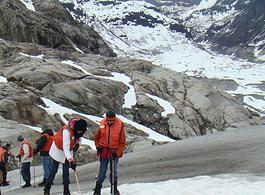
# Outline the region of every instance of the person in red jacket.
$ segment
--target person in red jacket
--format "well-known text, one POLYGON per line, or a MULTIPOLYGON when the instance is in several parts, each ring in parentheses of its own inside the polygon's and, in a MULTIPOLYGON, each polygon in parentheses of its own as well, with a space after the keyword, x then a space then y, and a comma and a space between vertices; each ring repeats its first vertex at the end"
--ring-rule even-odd
POLYGON ((22 163, 21 170, 22 177, 26 184, 22 186, 22 188, 26 188, 31 186, 31 178, 30 169, 30 165, 32 161, 33 154, 33 150, 31 144, 26 139, 24 142, 24 138, 20 135, 17 139, 18 141, 21 145, 19 156, 19 159, 20 157, 22 163))
POLYGON ((73 160, 73 151, 75 147, 81 140, 81 138, 86 131, 87 129, 87 123, 86 121, 82 119, 73 118, 69 120, 68 125, 64 125, 57 133, 54 137, 53 142, 50 149, 49 154, 53 160, 53 164, 52 169, 46 183, 44 190, 44 195, 50 195, 50 189, 56 174, 58 170, 59 164, 59 163, 63 163, 63 181, 64 189, 63 194, 66 195, 71 195, 69 188, 70 181, 69 176, 69 167, 73 169, 75 172, 76 168, 76 164, 73 160))
POLYGON ((94 195, 100 195, 101 193, 102 184, 106 177, 107 168, 110 161, 110 167, 112 167, 112 161, 114 161, 114 182, 112 176, 112 168, 110 171, 110 182, 115 184, 111 186, 111 194, 114 190, 114 195, 120 195, 120 194, 117 188, 117 183, 118 177, 117 166, 119 158, 122 157, 126 144, 126 140, 123 121, 122 122, 111 109, 106 113, 106 117, 101 121, 98 129, 94 139, 95 147, 96 145, 98 155, 100 155, 100 168, 95 187, 94 191, 94 195))
POLYGON ((2 172, 2 186, 7 186, 10 184, 6 181, 7 171, 7 165, 8 161, 9 151, 11 147, 10 144, 6 144, 6 146, 4 146, 0 147, 0 169, 2 172))
POLYGON ((52 130, 48 128, 48 127, 45 123, 42 127, 43 132, 39 139, 38 144, 36 148, 33 152, 34 157, 38 152, 40 152, 42 164, 43 166, 43 180, 42 182, 37 185, 39 186, 45 186, 47 180, 49 176, 50 172, 52 168, 52 159, 49 154, 49 152, 53 139, 54 134, 52 130))

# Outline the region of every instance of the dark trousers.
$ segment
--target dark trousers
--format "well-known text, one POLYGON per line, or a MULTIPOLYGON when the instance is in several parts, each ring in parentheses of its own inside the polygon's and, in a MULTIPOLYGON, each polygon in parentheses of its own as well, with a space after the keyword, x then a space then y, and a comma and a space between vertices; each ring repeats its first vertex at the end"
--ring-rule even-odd
MULTIPOLYGON (((110 183, 112 183, 112 160, 110 159, 100 158, 100 169, 99 171, 97 183, 102 184, 104 181, 105 180, 108 167, 108 164, 110 164, 110 183)), ((117 181, 118 179, 118 175, 117 166, 119 159, 115 159, 114 162, 114 181, 117 181)))
POLYGON ((6 170, 6 166, 0 166, 0 170, 2 171, 2 176, 3 174, 2 179, 2 184, 6 182, 7 171, 6 170))
MULTIPOLYGON (((64 164, 63 165, 63 176, 62 174, 63 181, 63 185, 68 185, 70 184, 69 173, 69 163, 67 159, 66 159, 64 164)), ((56 173, 57 175, 59 164, 61 164, 53 159, 53 163, 51 171, 48 179, 47 182, 53 183, 56 173)))
POLYGON ((24 162, 26 163, 22 163, 21 172, 22 177, 25 182, 28 181, 29 183, 31 178, 30 169, 30 162, 24 162))

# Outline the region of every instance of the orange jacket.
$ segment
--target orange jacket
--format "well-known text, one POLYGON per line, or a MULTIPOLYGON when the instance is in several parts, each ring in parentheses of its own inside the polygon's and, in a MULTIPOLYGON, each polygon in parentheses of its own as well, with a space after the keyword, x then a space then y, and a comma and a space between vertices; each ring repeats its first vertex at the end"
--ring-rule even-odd
POLYGON ((49 151, 53 141, 53 136, 48 135, 50 134, 45 133, 40 137, 45 136, 46 136, 47 140, 47 141, 44 146, 41 150, 42 151, 47 151, 45 152, 49 151))
POLYGON ((70 135, 70 150, 73 150, 74 147, 76 142, 76 139, 75 139, 73 131, 69 129, 68 125, 64 125, 57 133, 54 137, 54 141, 56 146, 57 146, 58 149, 63 150, 63 129, 67 129, 69 131, 70 135))
POLYGON ((108 123, 107 123, 106 119, 103 119, 100 124, 99 128, 96 134, 94 139, 95 145, 96 147, 101 146, 104 148, 106 147, 109 149, 115 150, 115 153, 120 157, 126 145, 126 141, 124 129, 124 125, 122 121, 118 118, 116 116, 115 122, 109 127, 108 123))
POLYGON ((33 156, 33 149, 29 142, 29 140, 28 142, 27 140, 23 142, 20 149, 20 154, 21 160, 23 158, 25 154, 23 148, 24 144, 27 144, 29 147, 29 157, 28 155, 29 158, 33 156))
POLYGON ((3 160, 3 156, 6 151, 7 153, 8 154, 8 152, 8 151, 1 147, 0 148, 0 162, 4 163, 6 163, 8 159, 8 155, 7 156, 6 154, 6 161, 4 162, 3 160))

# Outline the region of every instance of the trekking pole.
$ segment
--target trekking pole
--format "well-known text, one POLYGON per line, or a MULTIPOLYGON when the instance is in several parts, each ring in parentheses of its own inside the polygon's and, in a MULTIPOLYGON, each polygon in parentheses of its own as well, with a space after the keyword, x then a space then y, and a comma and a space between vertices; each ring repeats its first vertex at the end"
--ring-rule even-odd
MULTIPOLYGON (((8 165, 6 163, 5 168, 6 170, 6 182, 9 182, 7 183, 11 182, 7 180, 7 176, 9 175, 8 172, 8 165)), ((5 181, 2 180, 2 183, 5 182, 5 181)))
POLYGON ((19 175, 20 181, 19 184, 21 188, 21 173, 20 160, 18 161, 19 175))
MULTIPOLYGON (((111 190, 111 194, 114 194, 114 159, 112 159, 112 177, 111 190)), ((114 153, 114 151, 111 152, 114 153)))
POLYGON ((34 178, 34 183, 33 187, 35 187, 35 176, 36 178, 35 169, 35 158, 33 156, 33 164, 34 178))
POLYGON ((78 187, 80 195, 82 195, 79 183, 76 171, 73 172, 75 172, 75 176, 78 187))

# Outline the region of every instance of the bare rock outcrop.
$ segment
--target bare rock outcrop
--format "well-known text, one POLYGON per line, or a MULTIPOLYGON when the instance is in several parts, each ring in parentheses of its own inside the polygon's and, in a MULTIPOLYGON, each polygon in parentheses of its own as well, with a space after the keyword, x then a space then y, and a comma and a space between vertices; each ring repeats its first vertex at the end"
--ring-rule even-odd
POLYGON ((78 49, 85 53, 89 53, 98 54, 106 56, 117 56, 112 50, 97 33, 89 26, 80 24, 74 21, 70 13, 56 0, 51 1, 35 0, 33 1, 36 11, 29 10, 21 1, 18 0, 0 1, 0 37, 3 39, 18 42, 25 42, 39 44, 50 48, 54 48, 66 51, 73 51, 78 49))
POLYGON ((33 93, 26 90, 12 82, 6 83, 0 83, 0 115, 6 119, 12 120, 20 123, 33 126, 37 126, 41 127, 41 123, 42 124, 46 122, 51 126, 55 128, 55 129, 61 126, 62 123, 54 116, 48 114, 41 106, 45 106, 44 102, 38 96, 33 93))
MULTIPOLYGON (((124 58, 111 58, 86 54, 81 54, 76 52, 68 53, 68 61, 58 59, 58 54, 55 49, 53 53, 48 49, 38 47, 39 53, 43 53, 41 57, 27 56, 24 54, 14 51, 12 47, 2 43, 2 47, 9 53, 8 57, 4 57, 2 73, 9 81, 28 89, 38 96, 47 98, 61 105, 82 113, 101 116, 109 109, 113 109, 116 113, 121 114, 160 133, 176 139, 182 139, 187 137, 203 135, 219 131, 224 131, 230 127, 238 127, 255 125, 261 123, 253 115, 253 113, 248 110, 235 98, 223 91, 213 88, 197 79, 180 74, 169 69, 165 69, 155 65, 147 61, 124 58), (124 101, 124 97, 130 87, 134 88, 136 100, 136 104, 129 108, 123 108, 124 101), (170 102, 175 111, 165 116, 161 114, 165 110, 154 97, 160 98, 168 102, 170 102), (128 86, 124 83, 113 79, 112 72, 123 74, 131 78, 130 86, 128 86)), ((16 45, 18 51, 30 51, 31 45, 25 46, 20 46, 16 45)), ((67 56, 63 52, 59 52, 61 56, 67 56)), ((92 132, 87 137, 92 138, 92 132)))

